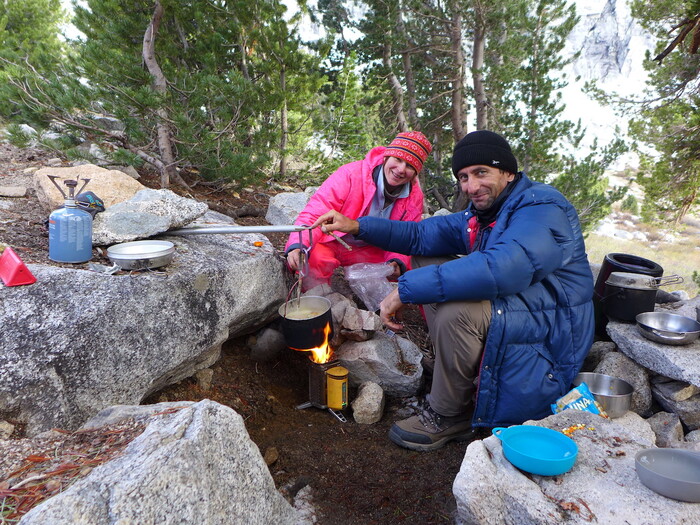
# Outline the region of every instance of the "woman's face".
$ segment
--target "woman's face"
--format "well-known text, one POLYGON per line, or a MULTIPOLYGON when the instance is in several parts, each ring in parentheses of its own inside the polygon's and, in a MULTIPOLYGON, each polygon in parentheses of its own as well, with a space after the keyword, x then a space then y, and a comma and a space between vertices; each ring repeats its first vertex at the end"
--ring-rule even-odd
POLYGON ((394 187, 411 182, 415 177, 417 173, 413 167, 405 161, 396 157, 387 156, 384 165, 384 174, 387 184, 394 187))

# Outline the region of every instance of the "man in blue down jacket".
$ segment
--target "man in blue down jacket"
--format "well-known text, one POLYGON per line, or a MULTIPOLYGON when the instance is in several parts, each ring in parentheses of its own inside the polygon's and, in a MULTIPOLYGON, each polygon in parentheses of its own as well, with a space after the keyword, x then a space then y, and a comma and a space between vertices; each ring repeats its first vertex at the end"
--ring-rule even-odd
POLYGON ((403 326, 396 320, 404 304, 423 304, 436 356, 431 391, 415 416, 393 424, 388 436, 398 445, 415 450, 434 450, 453 440, 458 441, 472 438, 476 427, 506 426, 551 415, 550 405, 567 392, 591 346, 594 333, 592 297, 593 280, 576 211, 563 195, 549 185, 533 182, 517 169, 517 162, 506 139, 495 133, 483 130, 469 133, 455 146, 451 169, 471 201, 466 211, 413 223, 366 217, 354 221, 332 210, 320 217, 313 227, 352 233, 360 239, 390 251, 415 255, 413 268, 398 279, 398 288, 381 302, 380 315, 385 325, 398 331, 403 326))

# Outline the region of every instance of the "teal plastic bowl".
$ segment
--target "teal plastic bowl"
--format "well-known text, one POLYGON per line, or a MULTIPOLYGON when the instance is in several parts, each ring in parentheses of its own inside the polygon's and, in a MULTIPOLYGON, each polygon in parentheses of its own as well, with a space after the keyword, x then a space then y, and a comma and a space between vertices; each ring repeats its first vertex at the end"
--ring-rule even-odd
POLYGON ((504 455, 509 462, 519 469, 534 474, 546 476, 560 475, 570 470, 575 463, 578 453, 578 447, 574 441, 560 432, 548 428, 528 425, 517 425, 506 428, 498 426, 492 430, 493 434, 501 440, 504 455))

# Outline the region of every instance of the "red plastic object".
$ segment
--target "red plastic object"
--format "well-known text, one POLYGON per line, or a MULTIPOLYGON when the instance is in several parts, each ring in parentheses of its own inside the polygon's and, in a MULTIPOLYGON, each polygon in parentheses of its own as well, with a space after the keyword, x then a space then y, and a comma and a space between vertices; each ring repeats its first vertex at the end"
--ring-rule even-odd
POLYGON ((0 257, 0 278, 3 282, 5 286, 14 286, 31 284, 36 282, 36 278, 22 261, 12 248, 6 247, 0 257))

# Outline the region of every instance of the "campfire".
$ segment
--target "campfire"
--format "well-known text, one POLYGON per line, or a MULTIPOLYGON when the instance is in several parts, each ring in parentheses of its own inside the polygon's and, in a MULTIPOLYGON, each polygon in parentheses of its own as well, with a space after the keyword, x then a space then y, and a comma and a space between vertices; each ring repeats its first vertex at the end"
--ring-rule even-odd
POLYGON ((333 352, 329 344, 329 339, 331 331, 331 326, 329 322, 327 322, 323 330, 324 335, 324 339, 320 346, 307 349, 293 348, 293 350, 304 352, 310 352, 309 358, 313 363, 322 364, 328 363, 333 356, 333 352))
POLYGON ((299 409, 314 407, 327 410, 343 423, 347 421, 341 411, 347 407, 348 400, 347 389, 347 382, 348 370, 338 364, 338 360, 331 360, 334 356, 329 343, 329 337, 331 333, 331 323, 326 323, 323 342, 317 347, 305 349, 292 348, 297 351, 309 352, 309 401, 295 407, 299 409))

